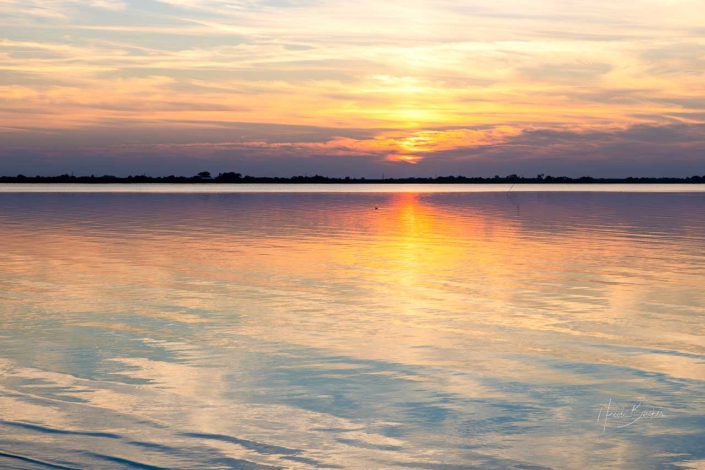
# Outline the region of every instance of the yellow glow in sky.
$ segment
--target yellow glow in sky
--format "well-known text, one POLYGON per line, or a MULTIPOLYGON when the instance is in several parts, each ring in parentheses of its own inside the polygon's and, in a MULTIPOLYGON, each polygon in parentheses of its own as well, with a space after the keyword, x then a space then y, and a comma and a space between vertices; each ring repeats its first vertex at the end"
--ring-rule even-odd
POLYGON ((17 167, 17 155, 31 155, 30 169, 42 162, 57 165, 80 153, 89 162, 135 163, 135 156, 231 162, 260 169, 276 169, 280 159, 316 158, 334 170, 344 158, 346 168, 369 168, 403 162, 428 164, 427 168, 465 168, 457 162, 523 160, 629 161, 638 156, 663 167, 677 162, 705 171, 701 155, 705 140, 705 5, 701 0, 551 1, 500 0, 495 2, 465 1, 337 1, 164 0, 144 2, 133 0, 0 0, 0 141, 6 148, 0 156, 0 170, 17 167), (642 148, 644 128, 657 145, 642 148))

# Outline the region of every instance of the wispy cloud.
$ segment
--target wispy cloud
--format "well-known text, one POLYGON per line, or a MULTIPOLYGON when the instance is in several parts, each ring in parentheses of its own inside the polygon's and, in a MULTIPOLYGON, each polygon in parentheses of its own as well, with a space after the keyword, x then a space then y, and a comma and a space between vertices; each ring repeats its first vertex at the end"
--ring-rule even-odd
MULTIPOLYGON (((382 155, 382 162, 418 163, 463 148, 504 149, 511 140, 535 132, 574 132, 601 137, 604 129, 660 128, 705 123, 705 41, 700 30, 705 22, 705 10, 699 1, 629 0, 623 2, 574 0, 540 3, 510 0, 492 2, 441 0, 432 2, 311 0, 302 2, 245 0, 165 0, 145 2, 114 0, 0 0, 0 128, 43 131, 47 142, 70 131, 94 134, 117 125, 180 130, 187 121, 192 128, 225 128, 234 124, 305 126, 340 130, 367 129, 371 137, 353 140, 331 138, 311 146, 292 141, 262 146, 269 156, 297 150, 347 156, 382 155)), ((542 148, 531 148, 527 158, 545 158, 542 148)), ((274 134, 261 142, 270 142, 282 137, 274 134)), ((235 141, 224 136, 223 146, 235 141)), ((13 133, 4 130, 2 140, 13 133)))

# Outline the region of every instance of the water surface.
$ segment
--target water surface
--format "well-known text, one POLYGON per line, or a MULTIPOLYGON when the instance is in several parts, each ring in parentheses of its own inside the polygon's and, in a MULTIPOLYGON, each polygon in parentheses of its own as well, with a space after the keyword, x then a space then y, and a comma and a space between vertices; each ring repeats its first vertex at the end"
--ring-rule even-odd
POLYGON ((514 192, 417 192, 399 192, 274 192, 158 193, 52 192, 0 193, 0 468, 180 468, 353 468, 457 469, 462 468, 699 468, 705 461, 705 195, 701 192, 514 192), (634 417, 604 415, 608 405, 634 417))

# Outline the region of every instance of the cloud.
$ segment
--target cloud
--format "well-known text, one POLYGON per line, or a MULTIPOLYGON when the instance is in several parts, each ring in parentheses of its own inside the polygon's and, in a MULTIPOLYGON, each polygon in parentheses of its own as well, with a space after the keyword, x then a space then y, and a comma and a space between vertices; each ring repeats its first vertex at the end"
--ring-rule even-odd
POLYGON ((73 12, 74 14, 78 9, 95 8, 116 11, 120 11, 127 7, 127 3, 123 0, 0 0, 0 12, 16 17, 28 16, 40 19, 53 20, 68 20, 73 12))
POLYGON ((381 170, 396 176, 423 175, 439 173, 491 176, 519 172, 565 174, 572 176, 644 175, 648 176, 705 174, 705 125, 676 124, 669 126, 638 125, 624 128, 596 128, 592 130, 544 128, 522 129, 504 127, 443 129, 413 132, 366 129, 344 131, 339 129, 291 126, 269 126, 261 124, 236 124, 215 130, 211 126, 193 127, 194 123, 185 123, 182 131, 154 128, 134 132, 132 127, 106 129, 96 136, 73 130, 61 135, 22 132, 11 129, 0 132, 0 173, 24 172, 20 160, 10 161, 9 155, 24 155, 24 165, 36 165, 39 158, 42 170, 61 167, 62 163, 80 161, 74 168, 89 167, 92 173, 130 173, 129 167, 169 169, 169 173, 188 173, 202 167, 220 171, 242 170, 261 175, 291 176, 303 167, 310 173, 322 173, 334 176, 372 176, 381 170))
MULTIPOLYGON (((60 136, 75 132, 83 136, 102 135, 103 130, 130 127, 158 129, 173 140, 161 143, 180 145, 183 132, 195 143, 203 129, 227 129, 246 123, 259 126, 263 134, 280 126, 334 129, 333 134, 308 151, 367 155, 382 165, 411 162, 420 169, 445 152, 461 158, 498 148, 532 132, 574 132, 584 136, 598 129, 659 128, 702 122, 705 91, 701 13, 693 2, 573 0, 536 5, 524 0, 408 2, 314 0, 302 2, 267 1, 171 0, 149 2, 54 0, 0 1, 0 127, 60 136), (363 128, 368 135, 354 141, 334 139, 363 128)), ((291 155, 297 147, 264 147, 252 151, 291 155)), ((275 133, 248 141, 274 143, 285 139, 275 133)), ((224 136, 220 142, 244 142, 242 136, 224 136)), ((608 140, 610 133, 593 135, 608 140)))

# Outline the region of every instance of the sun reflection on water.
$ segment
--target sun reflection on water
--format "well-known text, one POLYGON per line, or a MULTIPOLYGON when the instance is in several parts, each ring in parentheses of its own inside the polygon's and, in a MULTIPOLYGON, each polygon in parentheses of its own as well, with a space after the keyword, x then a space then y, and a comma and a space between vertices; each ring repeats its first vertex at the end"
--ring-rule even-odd
POLYGON ((302 468, 339 465, 345 468, 475 466, 494 468, 523 465, 565 468, 600 467, 641 468, 697 459, 705 406, 702 279, 705 271, 701 194, 410 194, 128 194, 0 195, 0 232, 4 255, 0 261, 0 371, 0 451, 47 462, 122 468, 144 464, 181 468, 251 465, 302 468), (636 400, 669 410, 673 417, 603 437, 595 422, 600 405, 609 397, 622 402, 636 400), (678 457, 649 453, 657 438, 661 449, 678 449, 678 457))

